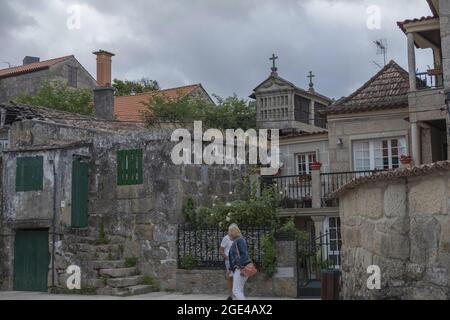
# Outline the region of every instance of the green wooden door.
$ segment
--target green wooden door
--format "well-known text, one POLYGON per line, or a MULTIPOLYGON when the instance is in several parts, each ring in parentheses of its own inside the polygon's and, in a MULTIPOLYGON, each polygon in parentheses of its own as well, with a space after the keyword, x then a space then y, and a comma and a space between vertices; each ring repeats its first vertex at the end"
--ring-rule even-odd
POLYGON ((16 231, 14 251, 14 290, 19 291, 26 291, 47 292, 48 273, 50 258, 48 239, 49 236, 48 231, 36 230, 16 231))
POLYGON ((72 169, 72 202, 71 223, 72 227, 79 228, 87 227, 88 221, 88 164, 74 159, 72 169))

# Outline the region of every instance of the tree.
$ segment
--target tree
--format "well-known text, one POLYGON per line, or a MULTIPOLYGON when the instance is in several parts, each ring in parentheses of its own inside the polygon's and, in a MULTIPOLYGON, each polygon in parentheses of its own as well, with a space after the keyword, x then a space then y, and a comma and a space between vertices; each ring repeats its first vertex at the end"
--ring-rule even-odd
POLYGON ((135 93, 135 94, 160 90, 159 85, 157 81, 146 78, 142 78, 142 79, 134 81, 114 79, 112 86, 114 87, 116 96, 126 96, 135 93))
POLYGON ((40 106, 84 115, 94 115, 93 100, 93 94, 91 90, 87 89, 78 89, 72 88, 61 82, 45 82, 38 92, 36 96, 33 96, 28 93, 21 93, 13 100, 18 103, 40 106))
POLYGON ((204 127, 223 129, 236 129, 240 128, 244 130, 256 127, 256 109, 254 104, 239 98, 235 95, 224 99, 216 95, 217 105, 216 105, 200 97, 193 97, 186 95, 177 99, 168 99, 162 96, 155 96, 146 104, 149 110, 144 116, 146 123, 150 126, 160 123, 176 123, 182 125, 188 125, 193 123, 193 121, 203 121, 204 127))

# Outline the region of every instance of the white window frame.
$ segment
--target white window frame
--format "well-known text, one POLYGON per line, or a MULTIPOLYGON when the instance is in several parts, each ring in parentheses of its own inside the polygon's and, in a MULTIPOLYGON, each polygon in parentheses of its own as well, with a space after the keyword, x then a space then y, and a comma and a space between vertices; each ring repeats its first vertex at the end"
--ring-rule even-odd
POLYGON ((399 161, 398 165, 400 166, 400 156, 403 154, 407 154, 408 150, 407 149, 406 137, 402 136, 403 137, 391 137, 378 139, 364 140, 357 140, 353 141, 352 149, 353 161, 353 167, 355 171, 380 170, 387 170, 383 167, 381 168, 376 166, 376 151, 380 148, 376 147, 386 141, 388 142, 388 169, 393 169, 392 144, 393 139, 398 141, 397 149, 398 147, 398 155, 399 161), (357 167, 358 161, 366 161, 369 160, 369 167, 357 167), (362 158, 357 158, 358 153, 369 151, 369 158, 364 157, 362 158), (360 147, 363 144, 368 145, 368 150, 360 147))
POLYGON ((312 152, 299 153, 295 154, 296 171, 297 175, 306 175, 311 174, 311 172, 310 167, 313 162, 310 162, 310 157, 308 156, 314 155, 316 162, 318 158, 318 156, 316 151, 312 151, 312 152), (305 156, 306 163, 305 161, 306 168, 306 172, 300 172, 299 168, 300 162, 300 156, 305 156))

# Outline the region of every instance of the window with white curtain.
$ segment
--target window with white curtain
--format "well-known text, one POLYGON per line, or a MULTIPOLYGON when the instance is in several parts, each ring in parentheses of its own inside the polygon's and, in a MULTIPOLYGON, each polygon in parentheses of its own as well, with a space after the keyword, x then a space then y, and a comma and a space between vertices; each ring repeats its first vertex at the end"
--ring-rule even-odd
POLYGON ((355 171, 378 170, 382 170, 395 169, 400 167, 400 155, 406 155, 407 151, 406 144, 406 140, 403 136, 398 138, 378 139, 374 140, 358 141, 353 141, 353 149, 354 169, 355 171))
POLYGON ((315 151, 314 153, 308 153, 298 154, 296 155, 297 159, 297 174, 299 175, 303 175, 310 174, 311 172, 311 165, 317 160, 315 151))

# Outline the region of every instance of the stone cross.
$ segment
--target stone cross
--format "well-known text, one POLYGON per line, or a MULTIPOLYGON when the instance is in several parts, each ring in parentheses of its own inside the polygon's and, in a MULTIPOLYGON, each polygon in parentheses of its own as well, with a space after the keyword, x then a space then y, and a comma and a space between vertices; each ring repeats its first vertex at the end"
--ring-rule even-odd
POLYGON ((308 76, 306 77, 310 79, 310 81, 309 85, 310 89, 313 89, 314 87, 313 79, 315 76, 312 71, 310 71, 308 76))
POLYGON ((272 72, 276 72, 277 71, 276 62, 276 61, 278 58, 279 57, 274 54, 272 54, 272 57, 268 60, 271 60, 273 64, 272 69, 271 67, 272 72))

